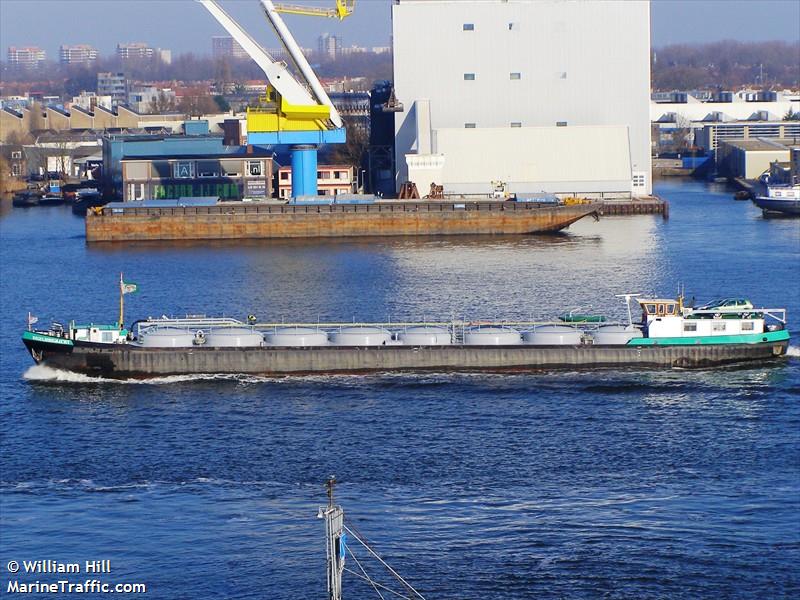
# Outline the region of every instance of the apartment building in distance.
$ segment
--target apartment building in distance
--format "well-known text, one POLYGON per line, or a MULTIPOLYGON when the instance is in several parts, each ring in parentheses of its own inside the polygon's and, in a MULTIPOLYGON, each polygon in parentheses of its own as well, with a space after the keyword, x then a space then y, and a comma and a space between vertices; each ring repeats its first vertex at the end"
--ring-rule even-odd
POLYGON ((128 82, 124 72, 98 72, 97 77, 97 95, 102 96, 110 96, 114 106, 126 103, 128 98, 128 82))
POLYGON ((14 46, 9 46, 7 52, 7 62, 12 69, 23 69, 30 70, 39 68, 46 60, 46 54, 44 50, 35 46, 18 47, 14 46))
POLYGON ((234 38, 230 36, 213 36, 211 40, 212 42, 212 57, 215 59, 230 58, 238 60, 249 58, 248 54, 234 38))
POLYGON ((155 51, 153 48, 144 43, 138 42, 133 43, 118 43, 116 49, 116 54, 119 59, 123 61, 149 59, 153 58, 155 51))
POLYGON ((98 59, 98 52, 96 48, 86 44, 80 44, 76 45, 60 45, 59 61, 63 65, 78 65, 76 64, 89 65, 98 59))
POLYGON ((118 43, 116 49, 116 55, 121 61, 138 60, 151 60, 155 59, 165 64, 171 64, 172 60, 172 54, 170 49, 153 48, 145 43, 138 42, 132 43, 118 43))
POLYGON ((340 37, 327 33, 325 33, 318 37, 318 58, 325 60, 335 60, 339 55, 342 45, 342 41, 340 37))

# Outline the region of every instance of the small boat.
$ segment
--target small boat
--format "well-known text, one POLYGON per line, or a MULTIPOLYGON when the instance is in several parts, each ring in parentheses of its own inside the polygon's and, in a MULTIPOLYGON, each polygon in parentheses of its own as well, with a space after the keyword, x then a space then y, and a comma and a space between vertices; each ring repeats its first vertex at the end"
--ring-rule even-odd
POLYGON ((762 209, 764 216, 778 215, 785 216, 800 216, 800 184, 796 184, 791 186, 768 186, 766 196, 758 196, 752 199, 755 205, 762 209))
POLYGON ((40 203, 41 194, 37 191, 27 189, 15 193, 12 200, 12 205, 15 207, 20 207, 24 208, 36 206, 40 203))
POLYGON ((41 197, 38 203, 42 206, 53 206, 60 205, 64 204, 64 199, 61 194, 49 193, 41 197))
POLYGON ((734 195, 734 199, 738 201, 743 201, 748 200, 752 198, 752 192, 748 190, 738 190, 734 195))
POLYGON ((600 315, 576 313, 571 312, 558 316, 559 320, 568 323, 602 323, 608 321, 607 317, 600 315))
POLYGON ((351 323, 259 323, 253 315, 244 320, 198 316, 150 318, 134 322, 130 329, 123 326, 124 296, 137 288, 120 280, 120 318, 116 324, 55 324, 46 330, 32 330, 31 320, 21 339, 36 363, 88 375, 122 379, 194 374, 228 374, 279 375, 321 373, 357 373, 399 371, 479 371, 508 372, 544 369, 657 368, 704 368, 737 363, 770 361, 786 354, 790 340, 785 309, 756 308, 750 301, 740 298, 725 299, 694 308, 684 306, 682 294, 677 299, 639 298, 637 294, 625 294, 628 322, 601 321, 597 314, 594 321, 491 321, 459 320, 436 322, 351 323), (641 306, 641 322, 633 323, 632 298, 641 306))
POLYGON ((76 197, 72 205, 72 212, 77 215, 82 216, 86 216, 86 213, 89 208, 103 206, 109 202, 105 200, 99 190, 91 188, 85 188, 77 191, 76 193, 76 197))

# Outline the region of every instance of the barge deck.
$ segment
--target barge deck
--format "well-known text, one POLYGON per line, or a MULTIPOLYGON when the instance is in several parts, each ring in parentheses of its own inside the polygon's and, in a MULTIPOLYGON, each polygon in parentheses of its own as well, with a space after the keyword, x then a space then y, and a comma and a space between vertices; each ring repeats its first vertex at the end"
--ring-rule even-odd
POLYGON ((171 240, 195 240, 340 237, 368 236, 495 234, 523 234, 558 231, 589 215, 598 216, 603 209, 599 203, 557 206, 501 201, 415 201, 409 202, 387 201, 363 205, 299 205, 234 202, 208 206, 104 208, 88 212, 85 225, 87 242, 171 240))

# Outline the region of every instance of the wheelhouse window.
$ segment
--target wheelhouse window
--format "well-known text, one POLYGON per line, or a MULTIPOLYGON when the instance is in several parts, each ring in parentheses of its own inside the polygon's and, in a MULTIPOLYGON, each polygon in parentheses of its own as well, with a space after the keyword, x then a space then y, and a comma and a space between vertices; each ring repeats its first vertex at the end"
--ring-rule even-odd
POLYGON ((475 73, 464 73, 463 77, 465 81, 474 81, 476 78, 475 73))
POLYGON ((722 332, 726 330, 726 323, 722 322, 714 322, 716 323, 712 323, 712 332, 722 332))
POLYGON ((463 31, 474 31, 475 27, 473 23, 464 23, 463 26, 463 31))
POLYGON ((683 331, 686 332, 696 332, 697 330, 697 324, 695 323, 684 323, 683 327, 683 331))

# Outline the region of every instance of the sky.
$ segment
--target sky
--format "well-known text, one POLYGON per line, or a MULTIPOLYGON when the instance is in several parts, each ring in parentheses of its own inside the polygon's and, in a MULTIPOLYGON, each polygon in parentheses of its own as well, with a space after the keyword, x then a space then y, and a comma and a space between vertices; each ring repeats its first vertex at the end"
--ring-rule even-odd
MULTIPOLYGON (((49 58, 56 60, 60 44, 88 43, 96 47, 102 55, 112 55, 117 42, 143 41, 152 46, 171 49, 174 55, 185 52, 211 54, 211 35, 225 35, 224 31, 203 8, 191 0, 0 0, 0 48, 3 60, 8 46, 36 45, 45 49, 49 58)), ((691 43, 733 39, 741 41, 800 40, 800 0, 653 0, 651 7, 652 45, 658 47, 672 43, 691 43)), ((307 17, 285 16, 285 20, 301 46, 316 49, 318 36, 324 32, 341 36, 345 45, 390 46, 392 0, 357 0, 355 14, 343 22, 307 17)), ((267 48, 280 46, 263 16, 256 0, 221 0, 222 6, 267 48)), ((315 5, 333 6, 335 0, 316 0, 315 5)))

